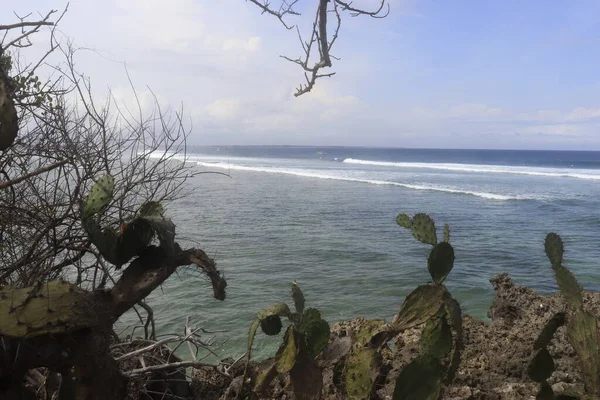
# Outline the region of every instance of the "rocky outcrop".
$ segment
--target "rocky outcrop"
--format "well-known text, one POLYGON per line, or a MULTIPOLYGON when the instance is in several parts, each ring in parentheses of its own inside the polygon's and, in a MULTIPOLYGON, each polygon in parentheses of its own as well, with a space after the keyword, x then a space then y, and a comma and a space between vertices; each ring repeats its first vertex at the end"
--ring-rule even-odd
MULTIPOLYGON (((526 286, 515 285, 506 273, 490 279, 496 295, 488 314, 492 323, 480 321, 467 315, 463 317, 464 344, 459 370, 452 384, 442 387, 442 399, 447 400, 502 400, 535 399, 539 386, 527 376, 527 367, 534 354, 534 343, 545 324, 559 312, 569 313, 560 293, 550 296, 542 296, 526 286)), ((323 371, 323 399, 334 400, 347 398, 343 381, 343 359, 348 354, 351 344, 372 321, 358 318, 334 324, 331 329, 330 346, 316 359, 323 371)), ((421 327, 401 332, 382 351, 382 358, 375 382, 374 399, 392 399, 396 379, 404 367, 419 354, 421 327)), ((565 327, 560 327, 548 348, 557 368, 548 381, 556 393, 582 393, 583 384, 577 365, 577 355, 566 338, 565 327)), ((259 398, 272 399, 293 398, 288 387, 290 381, 284 377, 277 377, 268 392, 259 398)), ((241 387, 239 378, 231 384, 219 379, 218 389, 212 386, 214 398, 226 399, 228 394, 241 387)), ((585 292, 583 308, 600 318, 600 293, 585 292)), ((260 369, 260 364, 253 364, 251 376, 255 376, 260 369)), ((200 391, 204 384, 198 380, 194 384, 200 391)), ((205 371, 196 374, 206 377, 205 371)))

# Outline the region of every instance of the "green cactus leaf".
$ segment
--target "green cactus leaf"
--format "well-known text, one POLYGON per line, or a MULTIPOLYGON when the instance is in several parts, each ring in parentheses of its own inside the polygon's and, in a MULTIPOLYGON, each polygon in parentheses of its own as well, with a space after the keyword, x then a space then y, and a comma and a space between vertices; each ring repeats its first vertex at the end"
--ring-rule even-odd
POLYGON ((428 215, 423 213, 419 213, 414 216, 412 220, 411 230, 414 237, 418 240, 426 244, 429 244, 433 246, 437 245, 437 237, 435 224, 432 218, 428 215))
POLYGON ((536 400, 554 400, 555 396, 554 392, 549 384, 546 381, 542 381, 544 382, 541 382, 540 388, 536 396, 536 400))
POLYGON ((559 265, 554 270, 557 283, 564 298, 571 307, 575 309, 581 309, 583 303, 582 290, 575 277, 570 270, 563 266, 559 265))
POLYGON ((298 347, 296 334, 292 326, 289 326, 286 331, 283 342, 278 351, 276 357, 276 368, 278 373, 284 374, 290 371, 294 366, 296 362, 297 356, 299 351, 298 347))
POLYGON ((275 364, 271 364, 258 373, 254 386, 254 391, 259 393, 267 390, 273 380, 277 376, 277 372, 275 364))
POLYGON ((114 190, 114 178, 110 175, 105 175, 97 180, 91 189, 83 206, 83 219, 87 218, 99 212, 109 204, 114 190))
POLYGON ((287 304, 283 302, 279 302, 272 305, 267 308, 262 310, 257 313, 257 317, 260 321, 270 316, 274 315, 282 317, 288 317, 290 314, 290 310, 287 304))
POLYGON ((580 363, 580 368, 586 389, 592 395, 600 396, 600 325, 597 318, 593 315, 587 312, 580 310, 576 310, 574 314, 571 316, 567 325, 567 334, 571 344, 577 353, 580 363))
POLYGON ((563 261, 564 249, 563 241, 559 235, 555 233, 550 233, 546 236, 545 243, 545 251, 547 256, 551 262, 552 266, 555 267, 562 265, 563 261))
POLYGON ((291 384, 295 400, 313 400, 322 398, 323 375, 321 370, 316 363, 314 359, 307 354, 306 350, 301 347, 294 366, 289 373, 291 384))
POLYGON ((447 368, 444 381, 448 384, 453 382, 460 365, 460 360, 463 347, 463 337, 462 316, 462 312, 459 304, 456 300, 452 298, 450 294, 447 291, 444 300, 444 306, 446 313, 446 315, 455 333, 453 337, 452 350, 450 357, 450 362, 447 368))
POLYGON ((442 285, 421 285, 414 290, 406 297, 396 320, 396 325, 398 329, 405 330, 422 324, 426 322, 438 313, 443 304, 443 300, 446 290, 442 285))
POLYGON ((352 347, 352 339, 348 336, 335 338, 323 351, 322 360, 326 363, 330 365, 334 365, 338 363, 341 359, 345 358, 349 353, 352 347))
POLYGON ((62 334, 90 328, 97 325, 97 314, 91 311, 94 306, 86 292, 74 285, 63 281, 50 281, 45 283, 31 287, 17 288, 6 286, 0 289, 0 335, 18 338, 32 338, 38 336, 45 335, 50 337, 54 334, 62 334))
POLYGON ((422 333, 420 342, 423 353, 431 356, 437 359, 441 359, 447 356, 452 347, 452 331, 445 317, 439 317, 437 318, 432 318, 426 323, 422 333))
POLYGON ((564 312, 561 312, 554 315, 546 324, 543 328, 539 335, 534 344, 534 349, 537 350, 548 346, 559 327, 563 326, 565 323, 565 318, 566 316, 564 312))
POLYGON ((529 364, 527 372, 529 377, 534 381, 540 383, 545 381, 551 376, 555 369, 554 361, 548 350, 544 347, 538 351, 534 357, 529 364))
POLYGON ((118 237, 116 243, 116 256, 118 261, 117 266, 119 267, 141 253, 151 242, 154 236, 154 231, 149 223, 145 219, 137 218, 124 225, 121 233, 118 237))
POLYGON ((438 400, 440 395, 441 379, 441 366, 437 360, 428 356, 420 356, 415 359, 405 366, 396 380, 396 384, 392 399, 395 400, 438 400))
POLYGON ((145 216, 145 217, 138 218, 147 222, 151 227, 156 234, 160 243, 160 246, 169 254, 173 253, 175 244, 174 237, 175 239, 175 226, 173 222, 169 219, 163 217, 157 216, 145 216))
POLYGON ((450 243, 450 227, 448 224, 444 224, 443 239, 444 242, 449 243, 450 243))
POLYGON ((322 319, 319 311, 313 308, 309 308, 304 313, 300 325, 300 331, 306 336, 307 351, 311 357, 316 357, 325 347, 328 344, 330 335, 330 328, 328 323, 322 319))
POLYGON ((267 335, 272 336, 278 335, 281 331, 282 327, 282 322, 280 317, 276 315, 270 315, 260 321, 261 330, 267 335))
POLYGON ((118 262, 116 252, 118 234, 112 228, 108 227, 102 230, 99 224, 92 218, 85 218, 82 222, 85 231, 92 242, 96 247, 105 260, 117 266, 118 262))
POLYGON ((256 319, 258 320, 253 321, 251 325, 250 326, 248 336, 248 353, 250 353, 256 334, 256 332, 260 324, 260 320, 256 319))
POLYGON ((453 247, 447 242, 441 242, 434 246, 430 253, 428 260, 428 270, 434 282, 438 284, 442 283, 453 268, 455 257, 453 247))
POLYGON ((374 336, 378 334, 386 322, 382 319, 376 320, 365 320, 361 322, 356 332, 356 336, 354 340, 357 346, 362 347, 369 345, 374 336))
POLYGON ((138 216, 149 216, 162 217, 164 213, 164 209, 160 203, 155 201, 149 201, 143 204, 142 204, 138 212, 138 216))
POLYGON ((411 229, 412 222, 410 217, 406 214, 402 213, 398 215, 396 219, 396 223, 400 226, 409 229, 411 229))
POLYGON ((303 294, 300 288, 295 281, 292 284, 292 296, 294 303, 295 309, 297 314, 302 315, 304 311, 305 301, 305 299, 303 294))
POLYGON ((347 394, 349 398, 367 399, 373 390, 374 384, 378 376, 382 359, 381 355, 373 348, 366 348, 355 348, 348 357, 346 365, 346 369, 344 379, 347 394))

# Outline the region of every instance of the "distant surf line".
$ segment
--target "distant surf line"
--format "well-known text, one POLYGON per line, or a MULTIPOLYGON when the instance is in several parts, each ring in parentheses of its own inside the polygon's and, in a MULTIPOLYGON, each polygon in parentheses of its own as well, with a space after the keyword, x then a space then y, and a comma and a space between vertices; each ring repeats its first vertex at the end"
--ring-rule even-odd
MULTIPOLYGON (((481 165, 475 164, 436 163, 397 162, 374 161, 350 158, 346 158, 342 162, 350 164, 380 166, 404 168, 414 168, 440 170, 459 172, 510 174, 562 178, 571 178, 589 180, 600 180, 600 174, 596 174, 582 173, 587 170, 577 169, 578 173, 563 171, 559 171, 549 168, 539 168, 535 170, 531 167, 481 165), (554 170, 554 172, 546 171, 543 169, 554 170)), ((590 171, 600 172, 596 170, 589 170, 590 171)))
POLYGON ((409 184, 391 181, 364 179, 342 176, 340 176, 290 169, 271 167, 254 167, 235 164, 196 161, 197 165, 209 168, 218 168, 222 169, 246 171, 291 175, 301 177, 342 181, 381 185, 387 185, 401 187, 416 190, 420 190, 435 191, 456 194, 470 195, 491 200, 505 201, 510 200, 520 200, 525 198, 490 193, 435 186, 409 184))

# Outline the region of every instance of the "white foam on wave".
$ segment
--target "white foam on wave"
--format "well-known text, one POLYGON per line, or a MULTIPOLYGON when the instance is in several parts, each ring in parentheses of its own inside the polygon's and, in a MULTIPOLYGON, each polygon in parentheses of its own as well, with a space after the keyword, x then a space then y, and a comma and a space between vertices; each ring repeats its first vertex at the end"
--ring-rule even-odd
POLYGON ((352 164, 393 167, 406 168, 415 168, 441 170, 458 172, 510 174, 551 177, 572 178, 591 180, 600 180, 600 170, 590 170, 580 169, 568 170, 549 168, 541 168, 509 166, 499 166, 471 164, 435 163, 394 162, 384 162, 347 158, 342 162, 352 164))
POLYGON ((388 185, 402 187, 415 190, 425 190, 443 192, 457 194, 471 195, 492 200, 500 200, 502 201, 523 199, 520 197, 510 196, 483 192, 479 192, 446 187, 427 185, 419 185, 402 183, 390 181, 365 179, 336 175, 325 174, 298 169, 290 169, 270 167, 256 167, 225 163, 218 163, 197 161, 197 165, 209 168, 218 168, 222 169, 283 174, 310 178, 323 179, 344 181, 380 185, 388 185))

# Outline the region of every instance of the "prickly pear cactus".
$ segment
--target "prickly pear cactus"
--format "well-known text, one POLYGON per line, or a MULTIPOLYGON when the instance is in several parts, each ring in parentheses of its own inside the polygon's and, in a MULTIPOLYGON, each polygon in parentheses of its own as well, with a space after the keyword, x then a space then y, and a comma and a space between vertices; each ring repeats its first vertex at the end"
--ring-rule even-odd
POLYGON ((99 212, 109 204, 114 190, 114 178, 110 175, 105 175, 96 181, 96 182, 92 187, 84 204, 82 215, 83 219, 87 218, 99 212))
POLYGON ((302 316, 299 330, 305 337, 307 346, 307 350, 310 356, 314 358, 323 350, 329 341, 330 333, 330 328, 328 323, 322 319, 319 310, 312 308, 308 308, 302 316))
POLYGON ((549 233, 545 240, 545 250, 546 254, 550 260, 553 267, 559 266, 563 264, 564 247, 562 239, 558 234, 554 233, 549 233))
POLYGON ((445 225, 444 223, 443 240, 444 242, 449 243, 450 243, 450 226, 446 223, 445 225))
POLYGON ((396 219, 396 223, 400 226, 409 229, 411 229, 412 222, 410 217, 406 214, 402 213, 398 215, 396 219))
MULTIPOLYGON (((593 396, 600 397, 600 322, 596 317, 583 310, 583 295, 581 287, 572 273, 563 264, 564 247, 561 237, 555 233, 551 233, 546 236, 545 245, 546 253, 551 262, 559 288, 573 312, 567 321, 567 334, 571 344, 577 353, 586 391, 593 396)), ((548 336, 555 327, 551 326, 543 329, 548 336)), ((546 338, 538 339, 540 345, 546 342, 546 338)), ((556 324, 561 323, 560 319, 556 324)))
POLYGON ((344 380, 346 391, 348 398, 357 399, 368 399, 373 390, 376 379, 379 374, 382 358, 381 354, 375 348, 363 347, 356 347, 349 355, 346 364, 346 370, 344 376, 344 380))
POLYGON ((424 243, 434 246, 437 244, 437 237, 435 224, 432 218, 428 215, 423 213, 419 213, 414 216, 412 220, 411 230, 414 237, 418 240, 424 243))
POLYGON ((298 315, 302 315, 304 311, 305 301, 305 300, 304 296, 300 288, 296 282, 294 282, 296 281, 292 282, 292 297, 294 302, 295 310, 298 315))
POLYGON ((555 365, 551 355, 545 347, 538 351, 530 363, 527 370, 529 378, 534 381, 540 383, 545 382, 551 375, 555 369, 555 365))
POLYGON ((445 279, 454 266, 455 255, 453 247, 447 242, 441 242, 434 246, 430 253, 428 260, 428 270, 433 280, 437 284, 441 284, 445 279))
POLYGON ((422 324, 426 322, 438 313, 443 306, 443 300, 446 289, 440 285, 421 285, 411 292, 406 298, 397 317, 395 324, 400 331, 406 330, 422 324))
POLYGON ((441 389, 441 376, 442 372, 440 364, 438 360, 428 355, 423 355, 418 357, 405 366, 397 379, 395 389, 392 398, 394 400, 416 399, 421 400, 436 400, 439 398, 441 389))
POLYGON ((141 206, 138 212, 139 216, 146 217, 144 216, 149 216, 162 217, 164 213, 164 209, 162 205, 158 202, 154 201, 148 201, 141 206))
POLYGON ((283 342, 278 351, 276 357, 276 369, 278 373, 284 374, 289 372, 294 366, 296 362, 298 354, 298 338, 292 325, 290 325, 286 331, 283 342))

